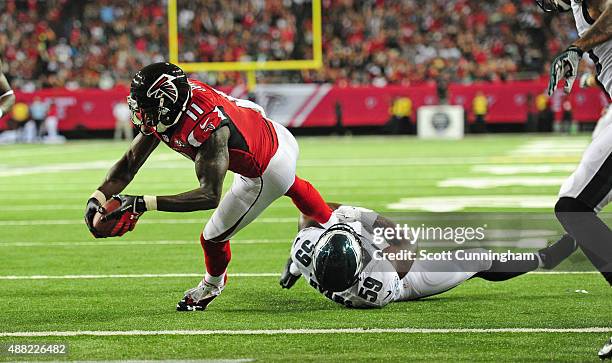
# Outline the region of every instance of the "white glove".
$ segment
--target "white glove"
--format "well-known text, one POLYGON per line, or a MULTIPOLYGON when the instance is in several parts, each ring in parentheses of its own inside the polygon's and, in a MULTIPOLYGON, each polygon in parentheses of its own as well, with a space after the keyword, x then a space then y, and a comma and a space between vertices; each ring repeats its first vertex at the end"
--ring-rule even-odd
POLYGON ((556 57, 551 64, 548 91, 548 95, 552 96, 560 80, 565 79, 564 93, 569 94, 573 84, 576 79, 578 67, 584 52, 579 48, 573 45, 572 45, 556 57))
POLYGON ((338 218, 339 223, 351 223, 360 220, 361 216, 361 211, 357 208, 352 207, 348 206, 342 206, 334 211, 334 215, 338 218))

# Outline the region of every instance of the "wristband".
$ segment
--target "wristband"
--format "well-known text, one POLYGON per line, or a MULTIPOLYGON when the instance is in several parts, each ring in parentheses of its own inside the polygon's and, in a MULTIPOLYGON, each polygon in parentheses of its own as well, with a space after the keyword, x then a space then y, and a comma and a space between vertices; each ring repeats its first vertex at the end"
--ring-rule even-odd
POLYGON ((100 190, 96 190, 90 197, 95 199, 102 205, 107 201, 106 196, 100 190))
POLYGON ((143 197, 147 211, 157 210, 157 197, 155 196, 149 196, 145 195, 143 197))
POLYGON ((566 49, 569 51, 574 51, 578 53, 580 57, 582 57, 584 53, 584 51, 582 49, 575 45, 572 45, 566 49))
POLYGON ((0 117, 1 119, 3 115, 3 111, 0 107, 0 117))

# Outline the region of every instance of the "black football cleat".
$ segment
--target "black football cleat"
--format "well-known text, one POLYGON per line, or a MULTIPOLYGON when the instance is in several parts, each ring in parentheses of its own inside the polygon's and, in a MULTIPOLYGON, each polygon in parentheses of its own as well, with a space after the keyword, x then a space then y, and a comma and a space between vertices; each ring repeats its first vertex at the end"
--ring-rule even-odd
POLYGON ((577 244, 571 236, 566 234, 560 240, 549 246, 538 251, 538 253, 542 261, 542 268, 549 270, 553 269, 557 266, 574 252, 575 252, 577 248, 577 244))
POLYGON ((177 303, 176 310, 179 311, 204 311, 210 303, 217 296, 212 296, 208 298, 195 302, 190 298, 186 296, 182 300, 177 303))
POLYGON ((612 360, 612 338, 610 338, 603 347, 599 350, 598 355, 601 360, 610 359, 612 360))

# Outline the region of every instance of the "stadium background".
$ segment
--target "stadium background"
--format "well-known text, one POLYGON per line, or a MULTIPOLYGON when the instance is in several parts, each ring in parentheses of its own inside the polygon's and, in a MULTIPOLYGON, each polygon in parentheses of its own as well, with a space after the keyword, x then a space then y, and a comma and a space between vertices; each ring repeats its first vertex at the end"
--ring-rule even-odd
MULTIPOLYGON (((233 239, 228 287, 204 315, 178 314, 173 308, 185 289, 197 284, 203 272, 202 253, 196 239, 211 211, 180 214, 146 213, 135 230, 118 239, 94 240, 83 223, 84 203, 128 144, 106 140, 69 141, 61 145, 35 144, 0 145, 0 347, 13 342, 70 343, 69 356, 36 358, 83 360, 116 359, 253 359, 263 361, 587 361, 611 334, 609 288, 579 252, 550 274, 542 270, 501 284, 472 280, 447 293, 418 302, 393 304, 381 310, 347 310, 329 301, 301 281, 289 292, 277 285, 295 230, 297 212, 288 198, 281 198, 233 239)), ((564 233, 551 212, 561 184, 574 169, 591 135, 535 134, 526 119, 543 110, 557 121, 563 119, 563 104, 569 101, 573 116, 586 131, 608 101, 597 89, 577 89, 567 100, 558 92, 551 100, 543 96, 550 58, 577 37, 570 15, 555 17, 544 16, 531 1, 376 1, 322 0, 322 68, 255 72, 256 88, 249 89, 249 77, 245 71, 196 72, 192 75, 236 95, 261 97, 268 111, 299 101, 304 105, 285 120, 295 133, 328 133, 385 132, 393 102, 405 96, 412 100, 412 117, 420 104, 438 104, 441 85, 448 85, 448 103, 464 105, 471 124, 474 96, 483 91, 489 103, 486 120, 489 131, 522 131, 514 134, 470 135, 461 140, 421 140, 412 136, 300 137, 299 174, 312 182, 327 200, 372 208, 387 215, 438 218, 445 212, 477 212, 488 215, 522 214, 542 225, 526 230, 507 227, 498 238, 526 250, 541 248, 564 233), (339 113, 344 125, 336 125, 339 113)), ((4 0, 0 2, 0 58, 20 104, 38 99, 53 102, 61 133, 71 137, 109 137, 115 125, 112 112, 114 103, 124 102, 132 74, 144 64, 169 58, 167 2, 159 1, 4 0)), ((311 2, 294 0, 178 1, 177 16, 180 61, 195 62, 273 61, 314 60, 311 2)), ((162 146, 156 150, 125 193, 156 195, 174 194, 198 186, 190 161, 162 146)), ((10 114, 0 121, 1 129, 10 126, 10 114)), ((226 192, 234 177, 228 175, 223 188, 226 192)), ((0 360, 17 360, 0 353, 0 360)))
MULTIPOLYGON (((542 93, 546 86, 548 66, 552 57, 577 36, 571 17, 546 17, 530 0, 490 1, 390 1, 325 0, 321 2, 322 44, 317 46, 313 26, 313 10, 311 1, 176 1, 176 14, 169 14, 167 1, 70 1, 66 0, 24 1, 9 0, 0 2, 0 52, 9 81, 17 91, 18 100, 29 105, 36 96, 56 104, 60 130, 71 136, 110 136, 92 131, 114 129, 113 105, 124 100, 131 77, 137 69, 148 63, 168 59, 169 47, 176 38, 178 60, 184 64, 220 62, 249 63, 263 69, 270 62, 306 62, 313 60, 318 49, 322 50, 322 67, 313 69, 258 71, 191 72, 192 76, 218 87, 236 97, 252 97, 262 104, 275 119, 289 126, 329 132, 340 122, 343 126, 378 132, 391 117, 390 110, 395 100, 406 96, 411 102, 411 118, 414 123, 417 107, 426 104, 438 104, 444 96, 447 103, 464 106, 467 122, 474 123, 473 100, 480 90, 488 100, 486 120, 489 130, 535 131, 551 129, 536 123, 548 117, 561 121, 566 100, 574 122, 594 123, 609 100, 597 88, 577 89, 569 98, 558 92, 550 100, 542 93), (168 24, 176 23, 177 34, 169 37, 168 24), (266 87, 253 88, 255 82, 266 87)), ((10 116, 4 116, 0 126, 7 129, 10 116)), ((591 65, 583 61, 583 71, 590 71, 591 65)), ((219 69, 233 69, 226 65, 219 69)))

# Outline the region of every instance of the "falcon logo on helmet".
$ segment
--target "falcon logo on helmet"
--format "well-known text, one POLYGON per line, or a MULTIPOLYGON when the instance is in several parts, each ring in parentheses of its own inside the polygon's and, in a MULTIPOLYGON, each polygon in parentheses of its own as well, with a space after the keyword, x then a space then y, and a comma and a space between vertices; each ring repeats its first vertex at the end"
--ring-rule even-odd
POLYGON ((178 91, 176 86, 173 81, 178 78, 167 74, 162 74, 152 85, 147 92, 147 97, 160 98, 164 96, 168 97, 174 104, 178 98, 178 91))
POLYGON ((191 88, 184 72, 176 65, 166 62, 158 62, 144 67, 136 73, 132 80, 128 102, 132 115, 132 121, 139 129, 141 133, 148 135, 155 132, 160 133, 166 132, 169 128, 178 123, 191 97, 191 88))
POLYGON ((315 277, 320 286, 327 291, 336 292, 345 291, 357 282, 362 269, 362 250, 359 236, 349 225, 340 223, 331 227, 321 235, 314 248, 313 264, 315 277))

